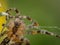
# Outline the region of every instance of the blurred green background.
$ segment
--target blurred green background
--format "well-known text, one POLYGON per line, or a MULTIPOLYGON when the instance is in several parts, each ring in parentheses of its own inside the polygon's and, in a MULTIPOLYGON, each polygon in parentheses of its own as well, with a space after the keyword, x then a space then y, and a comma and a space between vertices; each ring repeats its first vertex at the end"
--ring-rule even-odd
MULTIPOLYGON (((39 22, 38 23, 42 26, 55 26, 60 27, 60 20, 59 22, 60 18, 60 0, 6 0, 8 5, 8 8, 15 8, 19 9, 22 15, 26 15, 31 17, 35 20, 39 22)), ((52 36, 44 35, 36 34, 38 35, 29 35, 25 36, 30 40, 31 45, 60 45, 60 39, 52 36)), ((51 29, 45 28, 52 32, 59 34, 60 34, 60 30, 58 29, 51 29)))

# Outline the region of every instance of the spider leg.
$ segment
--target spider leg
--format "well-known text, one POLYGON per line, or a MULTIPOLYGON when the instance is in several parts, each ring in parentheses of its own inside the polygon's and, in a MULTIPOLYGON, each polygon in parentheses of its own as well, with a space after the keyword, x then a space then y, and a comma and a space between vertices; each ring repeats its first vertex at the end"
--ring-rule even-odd
POLYGON ((32 30, 27 32, 29 33, 27 34, 33 34, 31 35, 40 34, 44 34, 57 37, 58 38, 60 38, 60 35, 56 34, 52 32, 50 32, 46 30, 32 30))
POLYGON ((20 13, 16 8, 11 8, 7 10, 6 9, 6 13, 9 15, 6 15, 6 20, 13 18, 16 18, 10 14, 10 11, 15 11, 17 16, 21 14, 20 13))
POLYGON ((26 16, 20 16, 19 17, 20 13, 16 8, 11 8, 7 10, 6 9, 6 13, 10 14, 7 16, 6 15, 7 19, 10 18, 15 18, 15 17, 27 19, 32 22, 32 26, 38 26, 40 25, 31 18, 32 17, 26 16), (16 16, 14 17, 15 16, 10 16, 12 15, 8 12, 10 11, 13 10, 16 12, 16 16))
POLYGON ((17 10, 19 9, 13 8, 9 8, 11 9, 6 10, 6 14, 7 13, 10 15, 9 11, 14 10, 15 11, 17 15, 21 13, 17 10))
POLYGON ((1 33, 0 36, 1 37, 8 32, 6 31, 5 31, 1 33))
POLYGON ((7 36, 6 38, 4 38, 0 45, 4 45, 8 44, 8 42, 10 41, 7 36))
POLYGON ((20 20, 22 17, 22 19, 26 19, 30 21, 31 22, 33 23, 29 25, 28 24, 29 28, 34 27, 35 27, 35 28, 39 26, 39 24, 30 17, 28 16, 19 16, 20 20))

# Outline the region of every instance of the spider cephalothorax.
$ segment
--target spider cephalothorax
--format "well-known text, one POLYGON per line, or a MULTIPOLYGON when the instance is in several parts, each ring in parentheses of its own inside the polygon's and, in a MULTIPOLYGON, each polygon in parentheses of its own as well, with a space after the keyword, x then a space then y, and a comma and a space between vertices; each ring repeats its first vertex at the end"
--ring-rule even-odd
MULTIPOLYGON (((36 33, 40 34, 38 33, 43 34, 45 34, 53 36, 60 38, 60 35, 55 34, 46 30, 44 30, 38 29, 39 24, 33 20, 31 20, 33 19, 28 16, 22 16, 19 11, 15 8, 10 8, 12 9, 8 9, 5 13, 7 13, 6 17, 7 23, 7 24, 2 26, 7 27, 8 30, 4 32, 0 35, 1 36, 6 33, 7 34, 6 38, 2 41, 0 45, 22 45, 22 43, 25 43, 25 45, 30 45, 30 43, 28 39, 26 38, 24 38, 25 33, 26 35, 26 31, 24 30, 27 30, 31 28, 36 28, 36 30, 31 30, 27 32, 27 34, 38 34, 36 33), (32 21, 32 24, 26 25, 26 24, 23 19, 23 18, 26 19, 28 19, 31 23, 32 21), (9 12, 9 11, 13 10, 16 12, 16 16, 12 16, 9 12), (8 22, 8 20, 9 20, 9 21, 8 22)), ((3 27, 3 29, 4 29, 4 28, 3 27)), ((3 31, 3 30, 2 29, 2 31, 3 31)))
POLYGON ((32 24, 30 26, 38 26, 38 23, 34 21, 29 16, 21 16, 20 13, 17 9, 14 8, 8 9, 6 12, 8 15, 6 15, 6 20, 8 21, 9 20, 9 22, 6 24, 6 26, 8 30, 6 33, 7 34, 7 37, 2 41, 1 45, 6 45, 6 40, 8 40, 7 43, 8 45, 12 45, 12 44, 15 45, 16 43, 17 45, 22 45, 22 43, 25 43, 25 45, 30 45, 29 40, 27 38, 24 38, 25 31, 27 27, 27 26, 22 19, 25 18, 32 22, 32 24), (12 15, 10 15, 9 11, 14 10, 16 12, 16 16, 12 16, 12 15), (9 20, 10 19, 10 20, 9 20), (8 39, 9 39, 9 40, 8 39), (4 42, 5 42, 5 43, 4 42), (17 43, 18 43, 18 44, 17 43))

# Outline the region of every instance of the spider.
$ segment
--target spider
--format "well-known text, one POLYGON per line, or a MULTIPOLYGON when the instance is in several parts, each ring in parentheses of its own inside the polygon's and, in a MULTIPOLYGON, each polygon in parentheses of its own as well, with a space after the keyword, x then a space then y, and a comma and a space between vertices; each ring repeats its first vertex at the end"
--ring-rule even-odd
POLYGON ((11 8, 7 10, 6 11, 6 12, 1 13, 3 14, 7 17, 6 18, 7 23, 2 25, 3 27, 2 32, 6 26, 8 30, 3 32, 3 33, 0 34, 0 37, 4 35, 5 33, 7 35, 3 40, 0 45, 22 45, 24 43, 26 45, 30 45, 30 41, 26 38, 23 36, 26 34, 34 34, 32 35, 39 34, 45 34, 53 36, 60 38, 60 35, 55 34, 46 30, 44 30, 38 29, 39 25, 38 23, 28 16, 23 16, 25 15, 22 16, 19 11, 15 8, 11 8), (24 21, 24 19, 26 19, 30 21, 32 23, 28 25, 24 22, 24 21), (15 11, 16 13, 16 15, 14 16, 10 14, 10 11, 15 11), (37 30, 30 30, 28 29, 33 29, 33 28, 37 30), (30 31, 25 31, 28 30, 30 31))

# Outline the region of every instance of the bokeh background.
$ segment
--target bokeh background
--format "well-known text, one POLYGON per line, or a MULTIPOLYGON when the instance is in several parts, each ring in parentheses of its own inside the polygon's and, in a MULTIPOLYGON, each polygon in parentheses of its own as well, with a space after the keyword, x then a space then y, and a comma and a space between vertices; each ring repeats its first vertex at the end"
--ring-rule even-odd
MULTIPOLYGON (((51 26, 55 26, 60 27, 60 0, 2 0, 5 1, 5 5, 6 4, 4 8, 3 7, 4 10, 10 8, 15 8, 19 9, 22 15, 26 15, 31 17, 35 20, 39 22, 38 23, 41 25, 39 26, 48 26, 46 27, 51 26)), ((36 35, 29 35, 25 36, 30 40, 31 45, 60 45, 60 39, 52 36, 44 35, 38 34, 36 35)), ((43 28, 55 33, 60 34, 60 30, 55 28, 56 29, 45 28, 43 28)))

